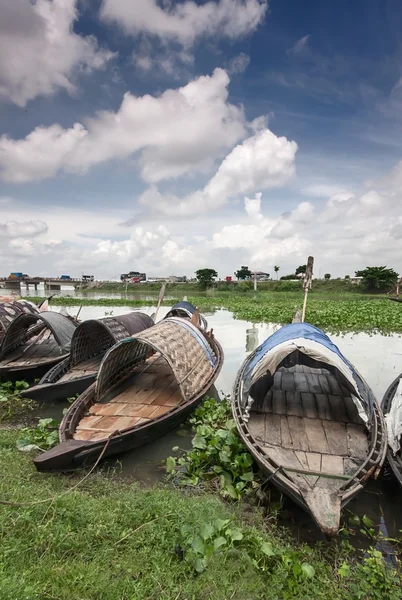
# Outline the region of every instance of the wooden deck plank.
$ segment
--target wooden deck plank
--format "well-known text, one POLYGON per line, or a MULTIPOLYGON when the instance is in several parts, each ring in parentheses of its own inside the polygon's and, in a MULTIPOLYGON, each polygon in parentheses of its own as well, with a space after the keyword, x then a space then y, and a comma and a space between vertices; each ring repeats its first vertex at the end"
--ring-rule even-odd
POLYGON ((313 394, 318 394, 322 393, 322 389, 320 383, 318 375, 314 373, 310 373, 307 377, 309 386, 309 391, 313 394))
POLYGON ((368 454, 368 444, 367 433, 365 427, 354 424, 348 424, 346 427, 347 431, 348 443, 348 450, 349 456, 358 460, 359 461, 364 461, 368 454))
POLYGON ((329 374, 327 376, 326 372, 318 375, 318 379, 321 387, 322 392, 321 393, 327 394, 331 394, 332 390, 328 380, 329 374))
POLYGON ((327 420, 333 420, 333 416, 328 396, 327 394, 316 394, 315 397, 317 406, 318 416, 320 419, 327 420))
POLYGON ((305 419, 298 417, 289 416, 287 417, 290 434, 292 439, 293 447, 295 450, 308 451, 309 449, 308 441, 304 425, 305 419))
POLYGON ((286 399, 285 392, 282 390, 274 389, 272 393, 273 401, 273 413, 285 415, 287 411, 286 410, 286 399))
POLYGON ((312 393, 301 393, 301 398, 303 413, 304 416, 311 419, 316 419, 318 416, 317 406, 315 398, 312 393))
POLYGON ((308 449, 310 452, 329 453, 329 449, 323 426, 321 420, 317 419, 311 419, 305 418, 304 423, 305 429, 308 442, 308 449))
POLYGON ((329 399, 331 407, 332 412, 334 416, 334 420, 341 422, 347 423, 349 422, 349 418, 345 408, 344 401, 342 396, 334 395, 329 395, 329 399))
POLYGON ((331 474, 344 475, 343 464, 343 457, 335 455, 329 454, 323 454, 322 456, 321 471, 325 473, 331 474))
POLYGON ((295 374, 287 370, 283 370, 282 373, 282 382, 281 389, 285 391, 294 391, 295 387, 295 374))
POLYGON ((274 414, 266 414, 265 417, 265 438, 268 443, 276 446, 280 446, 281 442, 280 419, 281 419, 280 415, 274 414))
POLYGON ((296 391, 286 391, 286 397, 287 415, 293 416, 297 416, 302 417, 303 415, 303 411, 301 397, 300 392, 296 391))
POLYGON ((280 423, 281 441, 281 446, 285 448, 293 448, 293 444, 289 428, 287 417, 286 415, 281 415, 280 423))
POLYGON ((329 448, 330 453, 335 455, 344 456, 348 456, 348 442, 346 428, 345 424, 334 421, 323 420, 322 422, 327 440, 329 448))
POLYGON ((321 469, 321 464, 322 454, 320 453, 316 453, 306 452, 305 454, 308 466, 309 469, 313 471, 320 471, 321 469))
POLYGON ((309 392, 309 387, 306 374, 303 372, 295 372, 294 376, 295 382, 295 391, 302 392, 309 392))
POLYGON ((248 425, 248 429, 255 440, 259 443, 263 443, 266 441, 265 422, 265 414, 261 413, 252 412, 250 418, 248 425))

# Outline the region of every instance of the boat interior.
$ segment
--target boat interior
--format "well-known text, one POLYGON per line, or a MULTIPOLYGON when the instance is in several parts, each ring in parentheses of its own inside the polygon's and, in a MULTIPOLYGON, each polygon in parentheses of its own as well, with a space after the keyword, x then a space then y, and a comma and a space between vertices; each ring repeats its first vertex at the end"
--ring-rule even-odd
POLYGON ((312 359, 297 351, 290 355, 280 364, 273 377, 268 373, 255 382, 250 389, 250 395, 253 399, 248 427, 264 454, 276 465, 283 467, 289 477, 306 498, 309 494, 318 494, 324 489, 331 493, 337 492, 365 461, 369 452, 368 431, 358 412, 350 391, 335 368, 312 359))
POLYGON ((8 368, 19 367, 27 367, 45 363, 48 359, 49 363, 56 358, 61 358, 59 345, 55 339, 51 330, 44 326, 38 329, 37 333, 24 342, 23 342, 4 356, 0 363, 0 366, 7 366, 8 368))
POLYGON ((148 422, 168 412, 182 403, 183 399, 178 383, 168 363, 158 352, 143 363, 134 368, 130 376, 116 385, 103 397, 101 402, 93 403, 79 422, 73 435, 74 440, 99 441, 107 438, 115 431, 119 431, 148 422))

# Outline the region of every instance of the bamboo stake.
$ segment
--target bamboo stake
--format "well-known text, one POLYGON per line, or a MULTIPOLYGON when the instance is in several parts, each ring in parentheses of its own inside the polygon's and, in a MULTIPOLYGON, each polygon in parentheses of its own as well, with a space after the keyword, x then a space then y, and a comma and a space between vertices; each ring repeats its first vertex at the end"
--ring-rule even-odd
POLYGON ((312 282, 313 270, 314 258, 311 256, 308 258, 306 270, 303 287, 305 291, 301 322, 305 321, 306 310, 307 304, 308 293, 311 288, 312 282))
POLYGON ((163 300, 166 288, 166 282, 163 282, 159 295, 158 299, 158 303, 156 311, 153 318, 155 323, 158 312, 163 300))

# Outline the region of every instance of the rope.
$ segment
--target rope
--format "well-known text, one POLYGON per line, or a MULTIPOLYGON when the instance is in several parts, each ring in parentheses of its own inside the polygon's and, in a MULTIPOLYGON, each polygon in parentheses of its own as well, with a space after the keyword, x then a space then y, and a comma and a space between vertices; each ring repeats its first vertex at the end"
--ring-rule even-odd
POLYGON ((111 439, 115 435, 116 431, 113 431, 107 439, 105 444, 97 460, 90 470, 77 484, 65 491, 58 495, 38 501, 26 503, 24 502, 15 502, 0 500, 0 505, 3 505, 17 507, 26 507, 33 506, 46 503, 47 502, 52 502, 61 497, 68 494, 76 489, 80 485, 90 476, 101 460, 105 453, 111 439))

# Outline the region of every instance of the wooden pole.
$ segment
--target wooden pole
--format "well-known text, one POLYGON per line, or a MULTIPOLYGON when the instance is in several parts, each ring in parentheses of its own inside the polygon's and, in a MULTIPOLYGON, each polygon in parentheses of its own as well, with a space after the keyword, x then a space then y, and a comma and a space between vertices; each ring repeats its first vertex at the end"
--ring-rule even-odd
POLYGON ((256 293, 257 289, 257 275, 258 274, 254 273, 254 290, 256 293))
POLYGON ((156 322, 156 318, 160 307, 162 303, 164 297, 166 286, 166 282, 163 282, 159 295, 158 299, 158 303, 156 311, 153 318, 154 318, 154 322, 156 322))
POLYGON ((305 321, 306 310, 307 304, 308 293, 311 288, 312 283, 313 269, 314 259, 311 255, 308 259, 305 276, 304 278, 304 282, 303 286, 305 291, 304 298, 301 322, 305 321))

